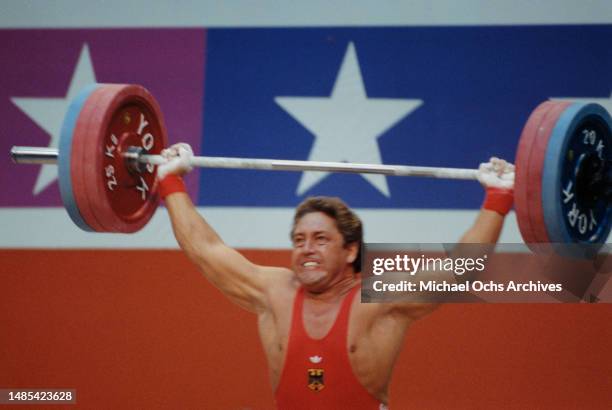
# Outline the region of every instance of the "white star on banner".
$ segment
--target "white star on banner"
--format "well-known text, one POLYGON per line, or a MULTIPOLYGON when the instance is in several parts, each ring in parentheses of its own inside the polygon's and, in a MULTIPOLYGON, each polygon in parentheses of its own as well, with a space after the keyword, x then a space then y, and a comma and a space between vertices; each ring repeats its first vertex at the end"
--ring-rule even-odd
MULTIPOLYGON (((408 99, 367 98, 354 45, 349 43, 330 97, 276 97, 275 102, 279 105, 297 121, 315 136, 314 144, 310 152, 308 161, 329 161, 378 164, 382 163, 377 139, 403 118, 423 104, 422 100, 408 99)), ((330 173, 307 171, 302 174, 296 193, 301 195, 325 178, 330 173)), ((390 194, 385 175, 361 175, 388 198, 390 194)))
MULTIPOLYGON (((61 129, 64 117, 71 101, 82 88, 87 85, 96 82, 96 79, 87 44, 83 44, 79 59, 71 80, 66 97, 62 98, 53 98, 39 97, 33 98, 27 97, 12 97, 11 101, 26 114, 39 126, 51 136, 47 147, 58 148, 61 129)), ((56 165, 45 164, 42 165, 33 190, 33 195, 37 195, 57 179, 58 175, 56 165)))
POLYGON ((587 97, 551 97, 550 100, 561 101, 569 101, 587 103, 597 103, 603 106, 608 112, 612 114, 612 92, 609 98, 587 97))

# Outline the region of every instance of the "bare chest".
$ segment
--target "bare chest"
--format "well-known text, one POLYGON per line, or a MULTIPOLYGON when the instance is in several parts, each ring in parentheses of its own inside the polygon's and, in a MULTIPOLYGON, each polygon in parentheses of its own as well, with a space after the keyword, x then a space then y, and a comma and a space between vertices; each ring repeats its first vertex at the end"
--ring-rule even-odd
POLYGON ((329 334, 337 320, 341 305, 340 303, 329 305, 317 305, 305 301, 301 315, 302 323, 305 331, 308 336, 313 339, 322 339, 329 334))

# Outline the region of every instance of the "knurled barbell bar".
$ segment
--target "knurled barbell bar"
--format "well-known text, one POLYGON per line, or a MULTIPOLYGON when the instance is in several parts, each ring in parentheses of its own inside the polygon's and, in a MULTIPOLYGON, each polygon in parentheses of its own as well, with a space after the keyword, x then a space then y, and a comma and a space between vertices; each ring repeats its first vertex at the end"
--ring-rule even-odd
MULTIPOLYGON (((224 157, 195 156, 190 159, 190 165, 194 167, 232 169, 242 169, 276 171, 320 171, 324 172, 380 174, 392 176, 414 176, 438 178, 471 180, 476 179, 477 170, 473 169, 435 167, 355 163, 314 161, 224 157)), ((11 155, 13 162, 20 164, 57 164, 58 149, 23 146, 12 146, 11 155)), ((143 147, 130 146, 122 155, 126 162, 126 167, 135 172, 142 172, 146 169, 141 164, 161 165, 167 161, 160 155, 147 154, 143 147)))
MULTIPOLYGON (((154 168, 165 161, 159 154, 167 145, 166 130, 159 105, 147 90, 138 85, 94 84, 85 88, 71 103, 63 123, 59 148, 13 147, 10 154, 16 163, 58 163, 59 183, 63 202, 72 220, 83 230, 105 232, 133 232, 139 230, 150 220, 159 203, 154 168)), ((548 101, 541 104, 532 112, 522 132, 516 155, 515 205, 520 231, 526 243, 574 243, 589 246, 606 242, 612 224, 610 200, 612 188, 612 121, 608 112, 599 104, 575 103, 563 101, 548 101)), ((382 174, 393 176, 413 176, 458 179, 476 179, 476 170, 470 169, 287 160, 210 157, 193 157, 192 165, 197 167, 297 171, 315 171, 382 174)))

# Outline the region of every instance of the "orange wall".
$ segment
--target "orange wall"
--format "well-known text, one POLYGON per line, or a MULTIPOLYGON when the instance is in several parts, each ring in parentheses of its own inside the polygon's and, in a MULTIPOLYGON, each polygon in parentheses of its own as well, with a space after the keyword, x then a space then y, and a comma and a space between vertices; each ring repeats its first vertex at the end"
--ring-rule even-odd
MULTIPOLYGON (((259 344, 254 316, 230 303, 204 279, 179 251, 143 251, 1 250, 0 255, 0 387, 64 387, 77 389, 78 405, 69 408, 144 409, 268 409, 274 407, 262 350, 259 344)), ((407 336, 404 350, 396 367, 391 392, 391 407, 396 409, 417 408, 608 408, 612 400, 612 305, 461 305, 447 305, 413 326, 407 336)), ((288 265, 288 253, 281 251, 271 252, 243 251, 255 263, 288 265)))

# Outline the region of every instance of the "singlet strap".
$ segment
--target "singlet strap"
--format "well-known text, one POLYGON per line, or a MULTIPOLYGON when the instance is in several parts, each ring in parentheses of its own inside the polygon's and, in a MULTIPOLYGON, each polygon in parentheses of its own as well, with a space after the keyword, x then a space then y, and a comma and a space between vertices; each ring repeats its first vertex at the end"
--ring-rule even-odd
POLYGON ((348 325, 351 308, 354 299, 356 295, 360 289, 360 284, 354 286, 344 298, 339 312, 332 327, 328 333, 325 338, 335 337, 339 337, 342 347, 347 342, 345 342, 348 332, 348 325))

